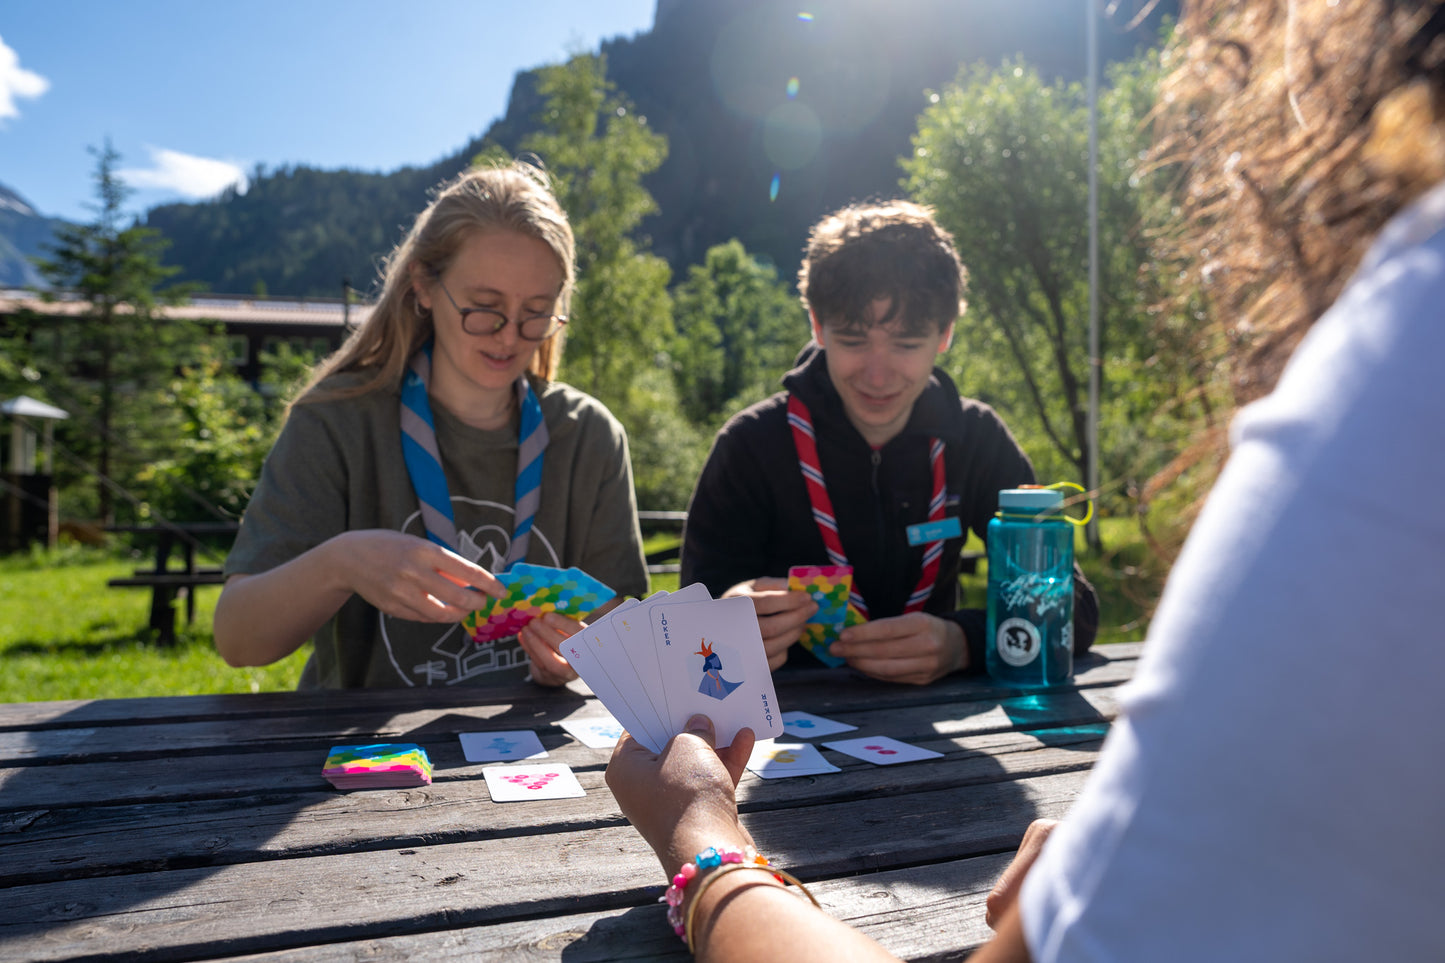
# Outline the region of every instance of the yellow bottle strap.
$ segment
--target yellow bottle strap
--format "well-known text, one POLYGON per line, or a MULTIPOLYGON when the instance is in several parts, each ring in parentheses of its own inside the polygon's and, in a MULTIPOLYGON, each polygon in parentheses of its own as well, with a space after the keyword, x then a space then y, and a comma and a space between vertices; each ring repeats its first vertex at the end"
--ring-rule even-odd
MULTIPOLYGON (((1060 511, 1051 510, 1043 512, 1005 512, 1001 510, 995 512, 995 517, 1009 519, 1040 520, 1061 519, 1077 526, 1085 526, 1093 516, 1093 501, 1085 498, 1086 512, 1082 518, 1075 518, 1060 511)), ((1018 486, 1026 488, 1057 489, 1072 488, 1082 495, 1086 492, 1082 485, 1070 482, 1058 482, 1048 485, 1032 485, 1018 486)), ((1066 497, 1065 504, 1069 501, 1066 497)))
MULTIPOLYGON (((1085 526, 1092 517, 1094 505, 1091 499, 1085 498, 1086 512, 1082 518, 1077 519, 1067 515, 1062 516, 1069 522, 1077 526, 1085 526)), ((1082 485, 1070 482, 1058 482, 1044 487, 1051 489, 1074 489, 1080 495, 1085 495, 1085 490, 1082 485)), ((1070 501, 1066 495, 1065 502, 1070 501)))

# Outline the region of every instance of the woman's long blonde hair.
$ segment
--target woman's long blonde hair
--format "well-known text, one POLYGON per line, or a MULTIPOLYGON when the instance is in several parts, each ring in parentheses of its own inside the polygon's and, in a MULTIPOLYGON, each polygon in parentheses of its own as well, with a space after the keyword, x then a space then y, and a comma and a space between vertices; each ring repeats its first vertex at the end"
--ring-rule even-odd
MULTIPOLYGON (((420 213, 406 237, 383 262, 382 292, 369 317, 339 350, 318 365, 296 403, 364 394, 373 390, 398 389, 409 358, 433 335, 433 316, 418 303, 413 288, 413 266, 419 266, 431 277, 445 272, 461 246, 474 234, 503 229, 538 239, 550 247, 565 275, 556 312, 567 315, 575 279, 575 243, 568 219, 547 184, 545 174, 537 167, 518 161, 506 165, 474 168, 439 187, 432 202, 420 213), (360 372, 360 381, 343 389, 317 389, 326 377, 342 372, 360 372)), ((544 382, 552 379, 560 362, 564 329, 560 329, 540 344, 528 370, 544 382)))

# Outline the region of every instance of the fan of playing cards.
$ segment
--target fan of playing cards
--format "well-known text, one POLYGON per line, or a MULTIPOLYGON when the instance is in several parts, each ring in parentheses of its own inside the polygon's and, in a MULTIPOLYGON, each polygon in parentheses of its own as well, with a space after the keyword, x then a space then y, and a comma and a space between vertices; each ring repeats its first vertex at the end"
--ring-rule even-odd
POLYGON ((507 589, 507 594, 499 598, 488 598, 478 610, 468 614, 461 625, 476 643, 485 643, 517 634, 532 619, 552 611, 575 618, 585 615, 614 597, 614 590, 577 568, 562 569, 516 562, 508 571, 495 576, 507 589))
POLYGON ((703 584, 693 584, 672 593, 660 592, 643 600, 628 600, 563 643, 561 653, 612 714, 635 739, 654 752, 660 752, 672 735, 682 732, 693 714, 703 713, 713 721, 719 748, 730 745, 739 729, 751 728, 758 740, 775 738, 784 728, 752 601, 743 597, 712 600, 703 584))

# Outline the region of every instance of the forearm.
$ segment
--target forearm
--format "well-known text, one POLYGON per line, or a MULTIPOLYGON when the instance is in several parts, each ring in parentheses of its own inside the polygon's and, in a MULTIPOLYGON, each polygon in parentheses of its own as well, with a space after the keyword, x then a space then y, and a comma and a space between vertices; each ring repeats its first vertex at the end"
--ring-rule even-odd
POLYGON ((787 891, 771 877, 762 871, 732 872, 704 890, 693 915, 692 938, 697 960, 748 963, 770 961, 835 963, 845 960, 893 960, 897 959, 866 936, 813 907, 809 901, 787 891))
MULTIPOLYGON (((700 874, 690 882, 683 907, 697 960, 733 963, 817 961, 821 963, 857 959, 895 959, 873 941, 816 908, 801 893, 787 891, 777 879, 762 869, 728 872, 709 883, 707 876, 722 871, 720 867, 700 874)), ((752 841, 736 820, 697 819, 691 811, 681 819, 661 853, 669 877, 677 872, 679 866, 710 846, 744 851, 752 841)))
POLYGON ((219 654, 231 667, 266 665, 286 657, 307 641, 353 594, 338 564, 346 553, 342 534, 273 569, 253 575, 233 575, 226 584, 216 605, 213 626, 215 644, 219 654))

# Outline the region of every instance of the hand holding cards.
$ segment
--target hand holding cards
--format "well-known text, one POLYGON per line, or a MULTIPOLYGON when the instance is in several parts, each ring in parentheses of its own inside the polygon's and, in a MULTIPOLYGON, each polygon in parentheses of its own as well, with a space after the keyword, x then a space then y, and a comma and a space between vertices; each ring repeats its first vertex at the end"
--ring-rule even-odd
POLYGON ((484 643, 514 635, 533 619, 552 611, 574 618, 587 614, 614 597, 614 590, 575 567, 564 569, 518 563, 496 577, 509 591, 501 598, 487 597, 485 603, 462 621, 463 627, 475 642, 484 643))
POLYGON ((748 598, 711 599, 703 585, 695 584, 673 593, 660 592, 642 601, 627 601, 565 642, 560 652, 608 709, 638 742, 659 753, 673 735, 683 731, 692 715, 702 712, 714 722, 718 748, 729 746, 740 729, 749 727, 760 741, 783 734, 781 718, 754 607, 748 598))

